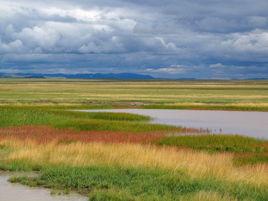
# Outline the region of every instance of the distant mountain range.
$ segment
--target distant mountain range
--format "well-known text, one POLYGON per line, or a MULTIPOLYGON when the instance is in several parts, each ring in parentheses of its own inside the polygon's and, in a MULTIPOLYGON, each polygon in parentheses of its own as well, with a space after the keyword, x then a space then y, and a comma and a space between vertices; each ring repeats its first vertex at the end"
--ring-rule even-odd
POLYGON ((148 80, 155 79, 155 78, 149 75, 140 74, 130 73, 102 73, 82 74, 69 74, 57 73, 53 74, 25 73, 20 73, 10 74, 0 73, 0 78, 60 78, 79 79, 109 79, 128 80, 148 80))
MULTIPOLYGON (((78 74, 74 74, 56 73, 52 74, 34 73, 0 73, 0 78, 56 78, 77 79, 92 79, 123 80, 199 80, 199 79, 193 78, 181 78, 175 79, 169 78, 171 79, 165 78, 161 78, 159 77, 157 78, 150 75, 134 73, 98 73, 78 74)), ((228 80, 268 80, 268 78, 249 78, 247 79, 225 79, 228 80)), ((201 80, 218 80, 216 79, 200 79, 201 80)))

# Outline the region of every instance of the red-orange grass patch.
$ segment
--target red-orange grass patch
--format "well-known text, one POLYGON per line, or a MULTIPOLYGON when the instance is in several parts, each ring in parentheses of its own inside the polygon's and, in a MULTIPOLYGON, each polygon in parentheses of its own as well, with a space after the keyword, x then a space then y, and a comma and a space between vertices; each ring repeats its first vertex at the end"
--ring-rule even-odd
POLYGON ((24 140, 29 139, 37 141, 39 143, 47 143, 52 141, 56 141, 60 143, 66 143, 75 141, 86 142, 94 142, 117 143, 151 143, 165 136, 163 133, 139 133, 139 134, 119 132, 103 131, 78 131, 70 129, 58 129, 47 126, 19 126, 21 127, 16 127, 0 128, 0 139, 15 139, 24 140))

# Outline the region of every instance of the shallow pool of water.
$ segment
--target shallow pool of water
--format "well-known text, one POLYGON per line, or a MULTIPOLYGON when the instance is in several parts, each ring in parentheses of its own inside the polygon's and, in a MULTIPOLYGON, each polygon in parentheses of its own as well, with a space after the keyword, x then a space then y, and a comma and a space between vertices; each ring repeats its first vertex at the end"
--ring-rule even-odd
POLYGON ((157 123, 169 125, 179 126, 204 129, 209 129, 213 133, 238 134, 250 136, 260 138, 268 139, 268 112, 255 112, 233 111, 217 111, 195 110, 180 110, 158 109, 110 109, 108 110, 79 110, 86 112, 120 112, 136 114, 145 115, 152 117, 152 122, 157 123))
POLYGON ((47 189, 36 188, 32 188, 18 184, 13 184, 9 182, 8 181, 9 175, 5 174, 0 174, 0 201, 86 201, 89 199, 88 198, 75 194, 55 196, 51 196, 49 190, 47 189))

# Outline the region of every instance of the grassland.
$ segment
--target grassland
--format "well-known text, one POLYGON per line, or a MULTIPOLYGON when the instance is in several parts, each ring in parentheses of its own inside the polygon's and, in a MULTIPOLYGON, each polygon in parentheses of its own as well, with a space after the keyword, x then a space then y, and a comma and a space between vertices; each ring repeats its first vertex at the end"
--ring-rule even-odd
POLYGON ((41 170, 41 176, 36 178, 19 177, 11 179, 14 182, 18 182, 32 186, 42 186, 57 189, 72 190, 76 190, 81 193, 89 193, 90 198, 97 200, 187 200, 191 197, 198 196, 199 193, 204 193, 208 198, 211 194, 216 195, 218 200, 226 199, 235 200, 265 200, 268 194, 267 187, 268 175, 267 169, 265 165, 259 165, 243 167, 237 167, 232 164, 232 155, 224 153, 218 154, 211 154, 186 150, 179 151, 173 148, 161 148, 150 145, 128 144, 79 143, 63 144, 47 143, 49 144, 37 144, 32 141, 2 141, 1 146, 10 148, 10 152, 5 159, 5 164, 1 166, 3 169, 20 170, 41 170))
POLYGON ((200 150, 205 151, 211 153, 220 152, 233 153, 233 162, 237 165, 253 164, 264 163, 268 163, 268 141, 260 140, 248 137, 244 137, 235 135, 198 135, 196 136, 172 136, 160 138, 156 143, 156 144, 164 146, 172 146, 180 148, 188 148, 196 150, 200 150))
POLYGON ((180 147, 185 147, 200 150, 204 150, 212 152, 252 152, 254 153, 265 152, 268 147, 266 147, 267 145, 264 140, 259 140, 254 138, 238 136, 239 135, 202 135, 198 136, 184 136, 166 137, 162 139, 162 140, 158 142, 161 145, 175 146, 180 147))
POLYGON ((173 81, 133 82, 62 80, 32 80, 9 79, 0 81, 0 169, 12 171, 38 171, 38 177, 12 177, 10 181, 32 186, 41 186, 66 192, 75 191, 87 196, 94 201, 231 201, 268 200, 268 141, 239 136, 222 136, 198 134, 194 136, 185 136, 185 128, 179 128, 170 126, 149 124, 150 117, 130 114, 100 113, 79 113, 71 110, 81 108, 124 108, 129 107, 152 108, 182 108, 244 110, 251 110, 268 111, 268 82, 264 81, 255 82, 251 81, 223 82, 205 81, 201 82, 193 81, 177 82, 173 81))
POLYGON ((181 130, 178 128, 162 125, 158 125, 148 124, 149 117, 142 116, 138 115, 121 113, 123 114, 105 113, 80 113, 74 112, 50 108, 26 107, 0 107, 1 116, 0 117, 0 126, 3 127, 11 126, 34 125, 47 125, 52 126, 58 128, 72 128, 78 130, 90 130, 113 131, 145 132, 167 130, 181 130))
POLYGON ((67 105, 89 107, 102 107, 106 108, 117 107, 165 108, 192 109, 212 109, 235 110, 251 110, 268 111, 268 81, 148 81, 144 82, 138 81, 98 81, 66 80, 22 79, 0 79, 0 104, 27 105, 67 105))

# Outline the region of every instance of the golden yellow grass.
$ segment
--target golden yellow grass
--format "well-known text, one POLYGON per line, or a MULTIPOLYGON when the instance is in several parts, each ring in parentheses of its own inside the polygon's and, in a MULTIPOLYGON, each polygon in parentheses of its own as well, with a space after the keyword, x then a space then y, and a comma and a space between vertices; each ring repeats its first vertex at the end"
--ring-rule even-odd
POLYGON ((183 171, 194 178, 199 178, 210 177, 225 181, 240 182, 257 185, 268 185, 268 170, 266 165, 261 165, 241 167, 234 167, 232 160, 233 156, 230 154, 220 153, 222 154, 209 154, 204 152, 200 152, 187 150, 179 150, 172 148, 162 147, 162 148, 151 145, 131 144, 114 144, 92 143, 79 143, 63 144, 51 143, 39 145, 33 141, 3 140, 0 144, 11 147, 13 151, 4 159, 8 161, 24 160, 32 164, 43 165, 59 165, 61 164, 73 166, 79 166, 84 167, 94 165, 103 165, 127 167, 137 167, 156 168, 167 169, 175 172, 179 171, 183 171))
POLYGON ((186 196, 181 199, 181 201, 237 201, 237 199, 229 196, 227 195, 220 195, 219 193, 213 192, 200 191, 200 192, 194 194, 190 196, 186 196))
POLYGON ((38 79, 34 80, 20 79, 0 79, 0 104, 4 105, 9 104, 16 105, 20 104, 25 105, 30 104, 49 105, 60 104, 71 105, 84 104, 88 102, 107 102, 105 103, 139 101, 148 104, 172 104, 180 106, 187 104, 194 107, 196 103, 201 103, 205 105, 214 104, 219 104, 224 105, 229 104, 237 104, 241 103, 243 107, 250 107, 251 103, 259 107, 267 107, 268 90, 268 82, 266 81, 204 81, 164 81, 158 82, 154 81, 140 82, 105 81, 65 80, 50 80, 38 79))

